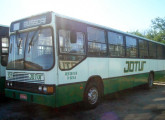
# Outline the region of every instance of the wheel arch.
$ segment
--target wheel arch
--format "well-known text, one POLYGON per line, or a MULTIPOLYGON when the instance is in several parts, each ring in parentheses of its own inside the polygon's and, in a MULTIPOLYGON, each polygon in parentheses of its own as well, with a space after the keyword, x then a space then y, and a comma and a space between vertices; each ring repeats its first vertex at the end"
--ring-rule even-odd
POLYGON ((94 82, 96 82, 98 86, 101 93, 101 97, 102 96, 104 95, 104 86, 102 77, 98 75, 92 75, 94 76, 90 76, 87 81, 86 84, 85 89, 85 91, 89 83, 94 82))

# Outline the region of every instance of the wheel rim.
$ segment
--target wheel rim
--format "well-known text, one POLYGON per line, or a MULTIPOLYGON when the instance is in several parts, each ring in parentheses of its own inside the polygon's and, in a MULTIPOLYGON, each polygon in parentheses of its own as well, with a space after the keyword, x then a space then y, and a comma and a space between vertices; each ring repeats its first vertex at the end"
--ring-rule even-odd
POLYGON ((93 87, 94 88, 89 89, 88 96, 88 100, 90 104, 95 104, 98 100, 98 92, 97 88, 93 87))

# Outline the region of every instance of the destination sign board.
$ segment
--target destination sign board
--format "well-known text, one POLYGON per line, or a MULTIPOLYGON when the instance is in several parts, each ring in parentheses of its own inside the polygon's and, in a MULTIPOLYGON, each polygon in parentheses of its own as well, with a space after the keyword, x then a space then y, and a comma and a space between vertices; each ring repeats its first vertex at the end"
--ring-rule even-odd
POLYGON ((29 28, 38 26, 48 24, 51 22, 51 13, 47 13, 45 14, 39 15, 30 17, 22 20, 11 23, 10 30, 10 32, 15 32, 13 31, 21 30, 29 28))

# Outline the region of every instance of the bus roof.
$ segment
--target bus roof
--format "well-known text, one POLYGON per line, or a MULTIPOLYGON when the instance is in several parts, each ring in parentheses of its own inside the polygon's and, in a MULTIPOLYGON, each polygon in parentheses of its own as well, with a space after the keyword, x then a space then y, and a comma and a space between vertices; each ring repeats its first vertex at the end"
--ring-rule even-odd
POLYGON ((0 27, 10 27, 6 25, 1 25, 0 23, 0 27))
POLYGON ((94 23, 93 23, 86 21, 71 17, 60 14, 52 11, 47 11, 49 12, 46 12, 38 14, 23 18, 24 19, 20 19, 12 22, 11 24, 16 22, 19 21, 30 18, 40 15, 45 14, 50 14, 51 13, 58 17, 59 17, 75 21, 87 24, 89 25, 98 27, 104 29, 112 31, 126 35, 134 37, 141 39, 142 39, 156 43, 160 44, 165 45, 165 44, 152 40, 142 37, 132 34, 125 32, 112 28, 101 25, 94 23))
POLYGON ((93 26, 94 26, 104 29, 112 31, 123 34, 134 37, 141 39, 142 39, 156 43, 160 44, 165 45, 165 44, 152 40, 139 36, 132 34, 121 31, 110 27, 108 27, 101 25, 93 23, 86 21, 81 20, 76 18, 74 18, 67 16, 56 13, 55 14, 56 16, 67 19, 72 20, 83 23, 93 26))

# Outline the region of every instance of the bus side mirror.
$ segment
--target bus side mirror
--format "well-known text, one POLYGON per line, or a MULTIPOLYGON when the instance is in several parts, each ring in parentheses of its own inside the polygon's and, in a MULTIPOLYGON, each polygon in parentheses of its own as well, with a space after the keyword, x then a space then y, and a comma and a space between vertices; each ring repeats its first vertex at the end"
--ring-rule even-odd
POLYGON ((77 36, 76 32, 71 32, 70 41, 72 43, 76 43, 77 41, 77 36))

